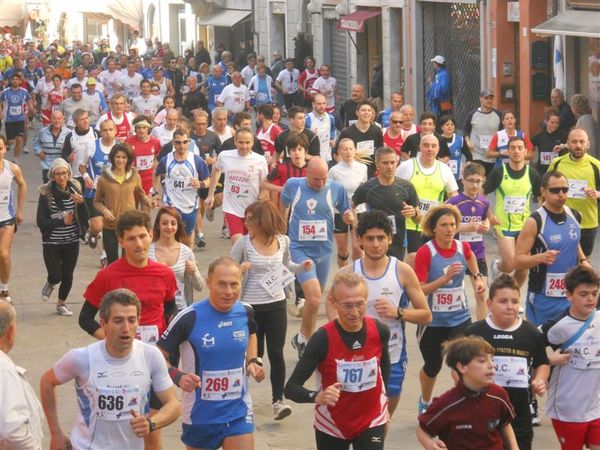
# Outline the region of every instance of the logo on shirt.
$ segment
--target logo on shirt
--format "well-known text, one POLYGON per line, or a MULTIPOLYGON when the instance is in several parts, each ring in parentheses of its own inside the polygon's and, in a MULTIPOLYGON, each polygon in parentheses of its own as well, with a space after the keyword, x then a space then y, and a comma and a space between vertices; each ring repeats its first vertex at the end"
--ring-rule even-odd
POLYGON ((96 378, 100 379, 103 378, 107 378, 107 372, 97 372, 96 378))
POLYGON ((229 327, 233 325, 233 322, 231 321, 221 321, 220 323, 219 321, 218 328, 226 327, 229 327))
POLYGON ((380 295, 385 296, 391 296, 393 295, 393 291, 392 291, 387 287, 383 287, 380 293, 380 295))
POLYGON ((471 430, 473 428, 471 424, 458 424, 460 425, 456 425, 456 430, 471 430))
POLYGON ((201 345, 206 348, 211 347, 215 345, 215 337, 210 337, 210 335, 211 334, 207 333, 201 338, 202 343, 201 345))
POLYGON ((570 225, 569 234, 569 238, 572 240, 579 240, 579 237, 575 225, 570 225))
POLYGON ((357 341, 355 341, 352 346, 352 348, 356 350, 357 349, 363 348, 362 347, 362 345, 357 341))
POLYGON ((512 340, 513 338, 514 337, 510 334, 494 334, 493 339, 508 339, 512 340))
POLYGON ((244 341, 246 338, 246 331, 244 330, 233 331, 233 339, 236 341, 244 341))
POLYGON ((490 419, 487 424, 488 431, 492 432, 493 431, 497 428, 500 422, 500 420, 498 419, 490 419))
POLYGON ((308 210, 308 214, 315 214, 315 210, 318 203, 319 202, 315 199, 308 199, 306 202, 306 203, 308 210))

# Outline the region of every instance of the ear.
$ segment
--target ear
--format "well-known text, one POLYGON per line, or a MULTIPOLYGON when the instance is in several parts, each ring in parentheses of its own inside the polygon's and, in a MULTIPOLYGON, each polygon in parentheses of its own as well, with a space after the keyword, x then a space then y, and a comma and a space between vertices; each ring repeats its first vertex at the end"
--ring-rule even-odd
POLYGON ((462 364, 463 363, 457 362, 455 370, 461 374, 464 375, 467 370, 467 366, 462 364))

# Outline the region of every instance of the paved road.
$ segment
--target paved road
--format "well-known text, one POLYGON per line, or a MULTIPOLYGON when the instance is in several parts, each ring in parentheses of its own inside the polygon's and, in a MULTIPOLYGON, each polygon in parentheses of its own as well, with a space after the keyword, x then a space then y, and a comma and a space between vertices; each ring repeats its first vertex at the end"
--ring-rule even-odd
MULTIPOLYGON (((77 318, 82 302, 82 293, 99 268, 99 252, 82 246, 69 303, 75 314, 72 318, 60 317, 55 314, 55 307, 52 300, 47 304, 40 301, 40 291, 45 281, 46 273, 42 258, 40 233, 34 222, 38 198, 37 187, 41 181, 41 171, 36 157, 31 154, 22 156, 22 165, 29 188, 24 222, 17 233, 13 249, 13 271, 10 286, 10 291, 18 311, 18 326, 17 343, 10 355, 16 363, 28 369, 27 377, 37 390, 40 375, 69 349, 89 344, 94 340, 79 328, 77 318)), ((314 449, 311 405, 293 405, 293 414, 281 423, 271 420, 270 386, 266 381, 260 384, 251 383, 257 428, 255 449, 260 450, 295 450, 314 449)), ((411 450, 420 448, 415 438, 416 418, 415 410, 419 390, 417 374, 421 363, 421 358, 416 345, 415 326, 407 325, 409 363, 407 376, 404 385, 404 393, 388 435, 386 448, 394 450, 411 450)), ((219 238, 221 217, 219 212, 214 223, 207 225, 206 230, 209 246, 205 249, 195 251, 201 271, 205 273, 209 262, 218 256, 228 254, 229 242, 219 238)), ((64 431, 70 430, 77 412, 73 384, 59 388, 59 414, 64 431)), ((536 429, 535 450, 551 450, 559 448, 548 419, 544 419, 543 426, 536 429)), ((181 427, 179 422, 163 431, 164 450, 183 448, 178 438, 181 427)), ((435 392, 439 393, 450 387, 451 381, 446 368, 440 376, 435 392)), ((286 345, 286 363, 290 374, 295 362, 293 349, 286 345)), ((299 319, 289 318, 290 335, 299 328, 299 319)), ((495 243, 490 240, 488 247, 492 256, 497 254, 495 243)), ((600 251, 594 254, 594 267, 600 267, 600 251)), ((322 315, 319 320, 320 325, 325 321, 322 315)), ((206 296, 204 291, 198 298, 206 296)))

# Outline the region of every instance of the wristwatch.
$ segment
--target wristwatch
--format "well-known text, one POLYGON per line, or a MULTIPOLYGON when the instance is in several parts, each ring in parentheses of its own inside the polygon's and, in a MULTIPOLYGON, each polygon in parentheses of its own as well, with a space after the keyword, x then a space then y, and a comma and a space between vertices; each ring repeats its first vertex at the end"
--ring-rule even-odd
POLYGON ((402 320, 405 313, 404 308, 400 307, 398 307, 397 310, 397 320, 402 320))
POLYGON ((483 278, 483 275, 480 273, 476 273, 472 275, 474 279, 475 278, 483 278))
POLYGON ((150 433, 156 430, 156 423, 149 418, 146 418, 147 422, 148 422, 149 426, 150 433))

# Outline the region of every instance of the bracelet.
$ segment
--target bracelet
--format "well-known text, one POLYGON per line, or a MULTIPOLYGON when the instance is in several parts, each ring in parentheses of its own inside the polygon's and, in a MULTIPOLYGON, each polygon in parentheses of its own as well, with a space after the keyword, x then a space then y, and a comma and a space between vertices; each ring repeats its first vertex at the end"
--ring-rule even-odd
POLYGON ((589 263, 589 259, 585 257, 583 259, 582 257, 579 261, 579 263, 581 263, 585 261, 588 261, 589 263))
POLYGON ((263 367, 263 365, 262 360, 256 357, 249 359, 246 364, 246 367, 252 363, 254 363, 261 367, 263 367))
POLYGON ((405 312, 403 308, 399 306, 397 309, 397 315, 396 319, 399 320, 403 319, 405 312))
POLYGON ((474 278, 483 278, 483 275, 480 273, 476 273, 472 275, 474 278))

